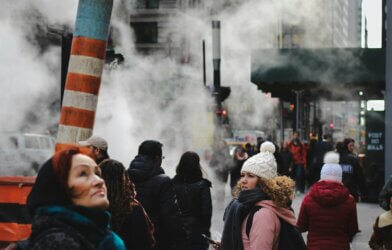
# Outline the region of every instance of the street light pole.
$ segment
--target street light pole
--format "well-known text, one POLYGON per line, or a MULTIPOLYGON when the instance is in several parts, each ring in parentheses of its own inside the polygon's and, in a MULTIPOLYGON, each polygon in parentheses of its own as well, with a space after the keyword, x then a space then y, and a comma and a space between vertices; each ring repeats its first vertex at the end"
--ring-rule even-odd
POLYGON ((388 181, 392 174, 392 113, 392 54, 392 10, 392 6, 391 1, 387 1, 387 23, 387 27, 386 58, 386 81, 385 104, 385 166, 385 182, 388 181))
MULTIPOLYGON (((220 87, 220 72, 221 54, 221 50, 220 29, 220 21, 218 21, 214 20, 213 22, 212 20, 212 31, 213 63, 213 74, 214 88, 214 92, 219 93, 220 87)), ((221 108, 221 103, 219 99, 219 95, 217 94, 215 100, 216 98, 217 109, 220 110, 221 108)))

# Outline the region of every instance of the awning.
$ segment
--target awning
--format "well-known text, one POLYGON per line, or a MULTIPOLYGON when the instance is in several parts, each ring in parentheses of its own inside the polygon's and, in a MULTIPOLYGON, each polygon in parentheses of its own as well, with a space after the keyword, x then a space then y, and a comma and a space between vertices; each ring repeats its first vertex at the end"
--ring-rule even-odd
POLYGON ((357 92, 361 91, 365 94, 364 98, 384 98, 381 91, 385 90, 385 49, 345 48, 335 48, 307 49, 299 48, 297 49, 264 49, 252 51, 251 64, 251 81, 257 85, 259 89, 265 92, 269 92, 275 97, 279 97, 285 99, 291 99, 294 95, 293 90, 304 90, 307 94, 308 98, 315 99, 322 97, 335 100, 341 99, 346 100, 359 98, 357 92))

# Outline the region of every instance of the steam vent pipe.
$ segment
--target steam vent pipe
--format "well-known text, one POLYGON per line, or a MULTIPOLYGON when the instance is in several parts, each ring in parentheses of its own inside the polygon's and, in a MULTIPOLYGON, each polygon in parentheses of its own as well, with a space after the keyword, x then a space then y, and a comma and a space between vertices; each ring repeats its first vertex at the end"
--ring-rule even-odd
POLYGON ((221 51, 220 30, 220 21, 214 21, 216 20, 212 21, 212 36, 213 60, 214 80, 214 84, 215 90, 219 89, 220 85, 220 71, 221 55, 221 51))
POLYGON ((67 146, 76 144, 78 141, 86 139, 92 135, 97 105, 98 96, 105 59, 109 26, 113 3, 113 0, 79 0, 75 28, 72 43, 68 69, 60 117, 59 126, 56 144, 56 151, 60 150, 67 146))

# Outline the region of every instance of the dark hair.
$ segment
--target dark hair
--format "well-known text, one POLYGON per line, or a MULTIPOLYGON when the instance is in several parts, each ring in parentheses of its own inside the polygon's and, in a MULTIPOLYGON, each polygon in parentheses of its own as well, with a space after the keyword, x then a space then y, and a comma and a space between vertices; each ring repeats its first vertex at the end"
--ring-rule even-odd
POLYGON ((200 159, 197 153, 190 151, 184 153, 181 157, 178 165, 176 169, 177 178, 187 183, 192 183, 201 180, 202 176, 202 173, 200 163, 200 159))
POLYGON ((384 199, 386 203, 387 207, 387 210, 390 210, 390 200, 392 196, 392 188, 387 188, 386 193, 385 191, 384 199))
POLYGON ((324 134, 323 137, 324 140, 331 139, 332 139, 332 135, 330 134, 324 134))
POLYGON ((336 145, 336 151, 340 154, 342 154, 346 152, 347 151, 345 147, 343 142, 337 142, 336 145))
POLYGON ((95 157, 90 149, 83 147, 75 146, 71 146, 66 149, 56 152, 53 156, 52 160, 53 170, 57 178, 62 189, 69 195, 71 194, 71 190, 69 189, 68 184, 69 173, 71 169, 72 163, 72 159, 74 155, 79 154, 87 155, 95 161, 95 157))
POLYGON ((109 202, 109 206, 108 210, 112 215, 112 226, 114 231, 119 233, 124 222, 128 214, 132 213, 132 202, 135 198, 135 193, 134 186, 129 177, 122 163, 112 159, 108 159, 101 162, 99 166, 102 172, 102 178, 104 179, 107 189, 107 194, 109 202))
POLYGON ((147 140, 143 142, 142 142, 139 147, 138 152, 139 155, 144 155, 154 158, 157 156, 162 156, 162 143, 159 142, 154 140, 147 140))
POLYGON ((355 143, 355 140, 351 138, 345 138, 343 142, 344 146, 347 151, 348 147, 348 144, 353 143, 355 143))

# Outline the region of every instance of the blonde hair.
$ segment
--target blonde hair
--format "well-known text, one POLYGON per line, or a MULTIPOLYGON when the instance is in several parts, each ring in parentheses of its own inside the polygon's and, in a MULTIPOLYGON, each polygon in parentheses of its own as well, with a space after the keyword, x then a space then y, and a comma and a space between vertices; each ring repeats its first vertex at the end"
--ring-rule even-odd
MULTIPOLYGON (((290 178, 286 176, 278 176, 272 179, 267 179, 259 177, 258 185, 265 194, 269 196, 274 203, 279 207, 287 208, 289 206, 290 202, 294 197, 294 188, 295 182, 290 178)), ((241 181, 239 180, 231 193, 234 197, 238 197, 241 190, 241 181)))

